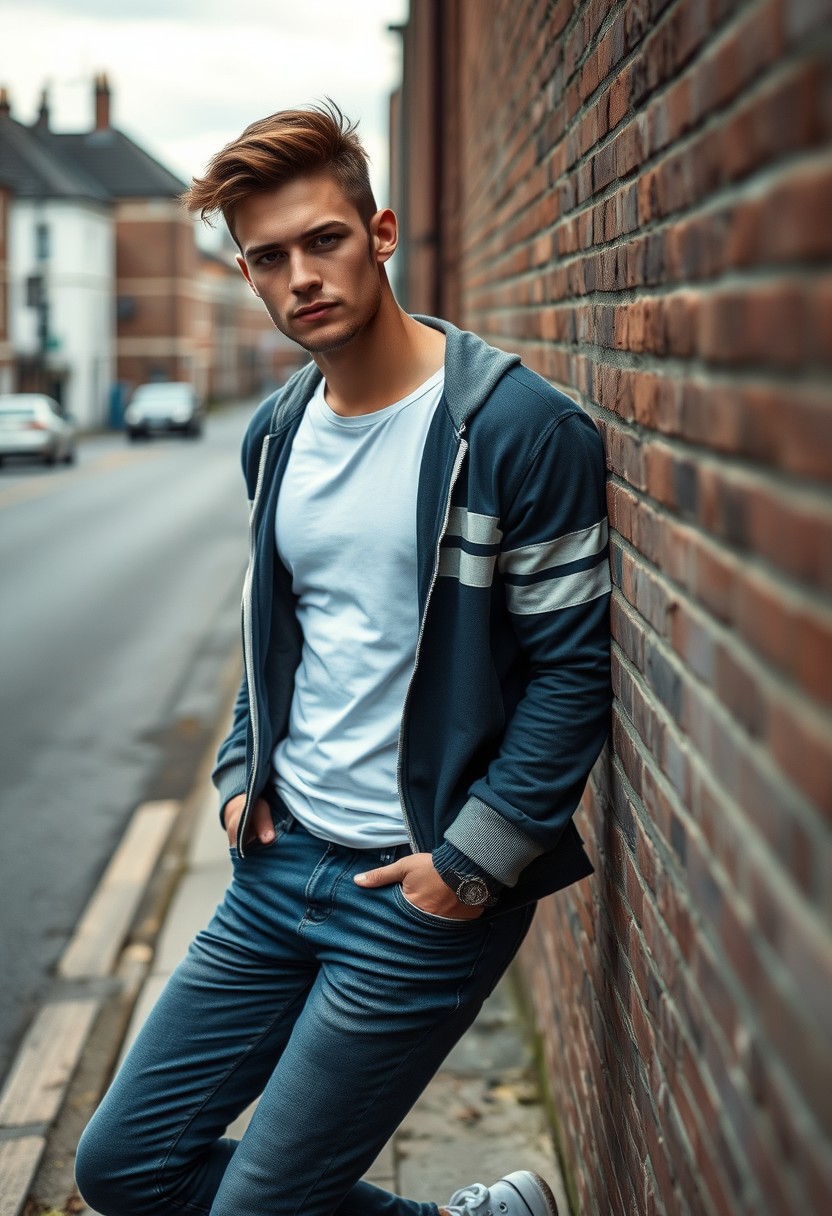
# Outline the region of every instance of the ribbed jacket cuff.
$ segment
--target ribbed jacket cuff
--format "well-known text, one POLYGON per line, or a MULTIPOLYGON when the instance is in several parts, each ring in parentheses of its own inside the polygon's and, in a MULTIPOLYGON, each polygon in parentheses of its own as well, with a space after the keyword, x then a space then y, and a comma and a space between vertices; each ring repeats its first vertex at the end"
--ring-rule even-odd
POLYGON ((472 796, 463 806, 456 818, 444 834, 446 841, 455 847, 469 859, 506 886, 515 886, 523 869, 546 851, 544 847, 502 816, 493 807, 472 796))
POLYGON ((432 852, 433 865, 443 879, 450 871, 460 875, 477 877, 483 879, 488 885, 491 891, 496 894, 503 884, 498 881, 491 873, 485 870, 452 844, 446 840, 432 852))
POLYGON ((213 770, 212 779, 218 791, 219 797, 219 814, 221 823, 223 823, 223 813, 225 806, 230 799, 246 792, 247 780, 247 769, 244 761, 213 770))

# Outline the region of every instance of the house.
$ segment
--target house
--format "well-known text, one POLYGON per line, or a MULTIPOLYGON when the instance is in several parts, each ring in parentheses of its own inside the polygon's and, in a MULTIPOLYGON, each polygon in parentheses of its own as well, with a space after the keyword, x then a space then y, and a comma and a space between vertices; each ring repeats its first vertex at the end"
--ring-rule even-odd
POLYGON ((47 392, 84 427, 99 426, 107 420, 108 396, 115 372, 115 341, 112 290, 115 248, 112 209, 107 191, 84 171, 53 153, 48 142, 48 105, 44 95, 36 127, 27 127, 13 119, 6 90, 0 92, 0 175, 6 187, 2 206, 7 215, 7 264, 8 321, 6 339, 14 353, 6 356, 6 369, 0 372, 10 389, 47 392))
POLYGON ((8 272, 8 225, 12 192, 10 185, 0 176, 0 393, 11 392, 14 384, 14 372, 13 351, 9 337, 9 295, 8 272))
POLYGON ((147 380, 185 380, 194 382, 201 393, 207 388, 207 377, 196 357, 197 344, 196 331, 198 257, 192 222, 178 200, 187 185, 111 123, 111 94, 106 75, 94 78, 95 123, 88 133, 53 133, 50 141, 62 157, 97 182, 112 204, 115 226, 115 303, 117 334, 117 379, 127 390, 147 380))

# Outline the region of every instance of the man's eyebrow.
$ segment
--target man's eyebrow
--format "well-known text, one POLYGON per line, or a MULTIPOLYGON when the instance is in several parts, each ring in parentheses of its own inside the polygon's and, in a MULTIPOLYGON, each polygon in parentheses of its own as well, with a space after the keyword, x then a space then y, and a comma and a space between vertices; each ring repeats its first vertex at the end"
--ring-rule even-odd
MULTIPOLYGON (((306 240, 333 228, 349 229, 350 225, 344 221, 336 219, 331 219, 319 223, 299 234, 297 240, 306 240)), ((246 259, 277 249, 281 248, 285 242, 273 240, 246 249, 244 255, 246 259)))

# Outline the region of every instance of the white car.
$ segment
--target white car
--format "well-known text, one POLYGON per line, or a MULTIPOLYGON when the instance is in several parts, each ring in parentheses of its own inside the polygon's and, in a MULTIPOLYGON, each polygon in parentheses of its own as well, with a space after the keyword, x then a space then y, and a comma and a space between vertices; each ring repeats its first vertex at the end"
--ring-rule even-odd
POLYGON ((61 415, 58 403, 47 395, 34 393, 0 394, 0 462, 10 456, 28 456, 53 466, 58 461, 73 463, 76 455, 76 433, 72 422, 61 415))
POLYGON ((135 391, 125 413, 124 418, 128 436, 132 441, 155 433, 176 432, 195 437, 201 433, 203 413, 202 406, 193 385, 185 382, 153 382, 139 386, 135 391))

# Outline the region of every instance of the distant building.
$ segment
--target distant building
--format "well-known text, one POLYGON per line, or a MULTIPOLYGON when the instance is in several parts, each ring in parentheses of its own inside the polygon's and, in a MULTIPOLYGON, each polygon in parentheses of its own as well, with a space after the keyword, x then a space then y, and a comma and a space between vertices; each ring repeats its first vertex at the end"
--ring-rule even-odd
POLYGON ((187 185, 111 124, 111 94, 105 74, 95 78, 95 126, 89 133, 51 135, 52 142, 65 158, 99 184, 113 204, 116 236, 116 264, 117 379, 129 389, 147 380, 185 380, 194 382, 200 392, 207 388, 207 379, 196 358, 197 252, 192 223, 178 201, 187 185))
POLYGON ((115 339, 113 313, 114 230, 111 204, 106 190, 76 166, 66 162, 52 150, 45 95, 36 126, 29 129, 12 118, 6 90, 0 91, 0 175, 8 187, 4 204, 8 209, 7 283, 8 287, 8 324, 6 338, 12 349, 4 376, 16 390, 48 392, 85 427, 101 425, 107 420, 108 396, 115 372, 115 339))
POLYGON ((11 391, 14 384, 14 370, 13 351, 9 337, 8 231, 8 224, 12 194, 11 187, 0 178, 0 394, 11 391))

